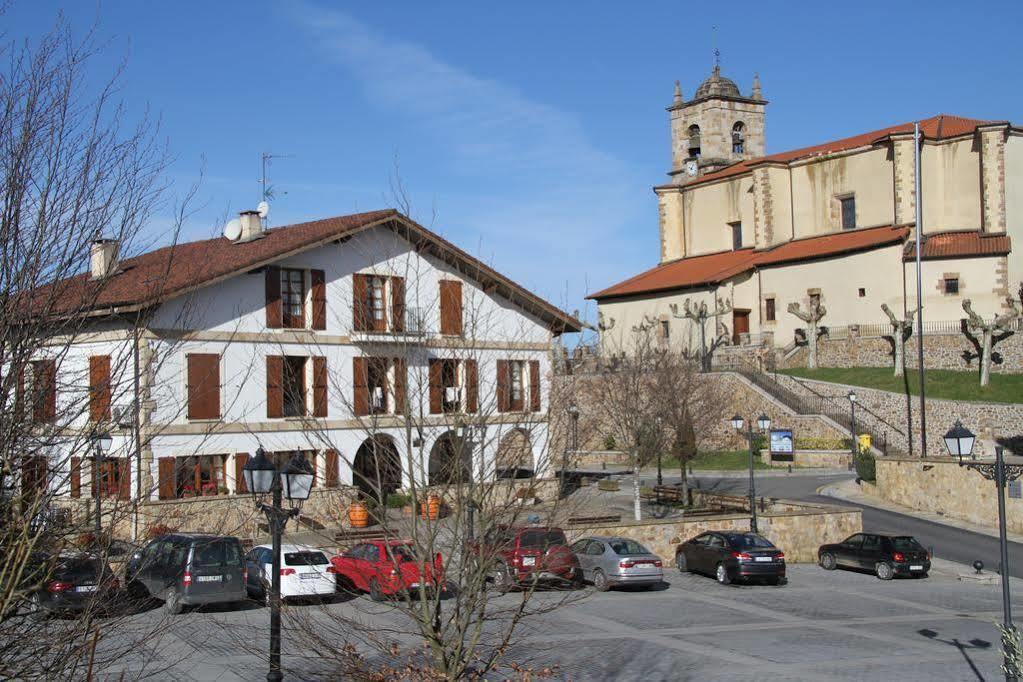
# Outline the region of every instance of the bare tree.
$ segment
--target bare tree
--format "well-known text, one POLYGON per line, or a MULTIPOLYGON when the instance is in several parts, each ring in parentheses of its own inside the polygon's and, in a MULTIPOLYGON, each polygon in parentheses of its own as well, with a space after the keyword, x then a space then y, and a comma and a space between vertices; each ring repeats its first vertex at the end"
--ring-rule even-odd
POLYGON ((709 372, 711 367, 713 355, 717 348, 727 342, 728 338, 727 330, 723 323, 718 322, 717 318, 732 311, 732 305, 730 301, 716 297, 714 312, 709 311, 705 301, 701 301, 698 305, 692 305, 690 299, 685 299, 683 306, 683 313, 679 314, 677 304, 671 304, 670 308, 675 318, 682 319, 688 319, 696 323, 700 330, 700 364, 702 372, 709 372), (714 324, 714 333, 709 348, 706 341, 706 332, 705 327, 708 319, 713 320, 714 324))
POLYGON ((808 356, 807 365, 808 369, 816 369, 818 365, 819 322, 826 314, 826 309, 816 297, 811 297, 808 311, 802 311, 798 302, 790 303, 787 309, 789 313, 807 323, 806 334, 808 349, 808 356))
POLYGON ((894 376, 898 377, 904 375, 905 367, 905 344, 912 334, 913 322, 915 310, 910 311, 904 319, 898 319, 886 304, 882 303, 881 307, 883 311, 888 317, 893 328, 893 332, 892 336, 894 345, 894 376))
POLYGON ((973 311, 970 298, 962 301, 963 310, 967 313, 967 326, 971 333, 982 335, 980 365, 981 369, 980 382, 981 386, 989 386, 992 357, 992 352, 995 334, 999 332, 1012 333, 1011 324, 1023 314, 1020 307, 1020 302, 1009 296, 1004 300, 1009 312, 996 316, 989 322, 985 321, 981 316, 973 311))

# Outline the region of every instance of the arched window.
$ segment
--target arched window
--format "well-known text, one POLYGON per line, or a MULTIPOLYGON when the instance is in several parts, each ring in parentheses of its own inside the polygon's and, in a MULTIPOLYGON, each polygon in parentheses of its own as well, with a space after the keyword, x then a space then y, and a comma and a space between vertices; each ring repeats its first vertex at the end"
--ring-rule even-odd
POLYGON ((689 141, 688 145, 689 157, 699 157, 701 152, 701 139, 699 126, 694 124, 688 128, 688 137, 689 141))
POLYGON ((744 153, 745 133, 745 127, 742 121, 734 123, 732 130, 732 150, 734 154, 740 154, 744 153))

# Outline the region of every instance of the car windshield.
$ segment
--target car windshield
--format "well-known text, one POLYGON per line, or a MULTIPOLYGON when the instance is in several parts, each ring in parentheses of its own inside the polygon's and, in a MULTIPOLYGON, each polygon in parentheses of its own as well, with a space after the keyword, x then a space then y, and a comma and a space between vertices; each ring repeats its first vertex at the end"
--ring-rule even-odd
POLYGON ((563 532, 559 530, 551 530, 537 529, 535 530, 526 530, 521 533, 520 540, 520 547, 539 548, 544 548, 556 545, 566 545, 567 541, 563 532))
POLYGON ((899 551, 924 551, 923 546, 911 536, 907 536, 903 537, 893 537, 891 540, 894 550, 899 551))
POLYGON ((773 549, 774 545, 762 537, 752 534, 743 534, 741 535, 734 535, 728 536, 730 545, 735 549, 773 549))
POLYGON ((214 540, 212 541, 196 543, 193 556, 193 565, 198 567, 227 565, 240 562, 239 543, 226 540, 214 540))
POLYGON ((327 558, 322 552, 314 551, 302 551, 298 552, 284 553, 285 564, 291 566, 310 566, 325 565, 329 563, 327 558))
POLYGON ((622 538, 616 538, 607 542, 615 553, 623 556, 628 555, 649 554, 649 551, 642 545, 630 539, 622 538))
POLYGON ((416 560, 411 546, 407 545, 393 545, 388 548, 391 559, 400 563, 414 562, 416 560))

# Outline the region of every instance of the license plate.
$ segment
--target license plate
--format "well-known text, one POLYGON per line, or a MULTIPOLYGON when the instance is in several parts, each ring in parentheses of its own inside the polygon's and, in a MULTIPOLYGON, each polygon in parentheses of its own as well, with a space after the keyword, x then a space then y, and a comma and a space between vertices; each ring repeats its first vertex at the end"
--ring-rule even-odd
POLYGON ((536 558, 527 556, 528 557, 524 557, 522 562, 524 566, 533 566, 536 562, 536 558))
POLYGON ((921 565, 911 565, 909 570, 914 570, 921 571, 923 570, 923 566, 921 565))
POLYGON ((96 585, 84 585, 76 587, 76 592, 94 592, 98 589, 96 585))
POLYGON ((756 563, 757 562, 769 562, 773 561, 773 557, 767 556, 759 556, 755 558, 756 563))
POLYGON ((318 573, 305 573, 300 576, 300 580, 312 580, 316 579, 320 577, 318 573))
POLYGON ((222 580, 222 576, 218 575, 212 575, 210 576, 197 576, 197 582, 219 582, 222 580))

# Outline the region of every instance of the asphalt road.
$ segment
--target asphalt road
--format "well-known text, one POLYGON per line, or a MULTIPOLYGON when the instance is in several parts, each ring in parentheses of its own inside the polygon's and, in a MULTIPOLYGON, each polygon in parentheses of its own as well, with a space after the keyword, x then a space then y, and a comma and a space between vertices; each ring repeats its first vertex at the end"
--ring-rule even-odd
MULTIPOLYGON (((926 547, 931 548, 935 557, 968 564, 979 558, 990 570, 997 570, 999 563, 999 546, 997 538, 960 529, 901 514, 816 494, 817 489, 824 485, 842 480, 844 476, 793 476, 757 478, 757 491, 758 495, 861 508, 864 531, 889 531, 913 535, 926 547)), ((701 487, 739 494, 747 493, 748 480, 744 478, 709 478, 696 475, 701 487)), ((1023 544, 1009 541, 1009 574, 1018 578, 1023 577, 1023 544)))

